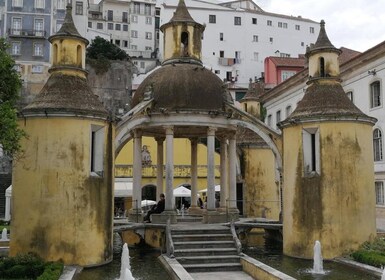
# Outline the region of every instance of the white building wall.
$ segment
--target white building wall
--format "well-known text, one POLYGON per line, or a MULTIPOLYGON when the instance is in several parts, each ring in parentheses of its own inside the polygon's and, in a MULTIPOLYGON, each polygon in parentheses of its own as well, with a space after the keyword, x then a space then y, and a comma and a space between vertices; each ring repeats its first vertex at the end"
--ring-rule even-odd
MULTIPOLYGON (((264 70, 264 57, 276 55, 276 51, 287 54, 293 57, 298 57, 298 54, 304 54, 306 50, 306 46, 316 41, 319 30, 319 23, 300 18, 255 11, 236 10, 218 5, 192 0, 186 0, 185 3, 191 15, 195 21, 206 26, 202 43, 202 60, 205 66, 210 69, 217 72, 218 76, 222 79, 226 78, 226 73, 231 72, 233 77, 236 77, 238 87, 247 87, 250 78, 260 78, 261 74, 264 70), (235 51, 240 52, 240 62, 230 66, 224 66, 219 64, 220 51, 224 51, 224 58, 235 58, 235 51), (216 23, 209 23, 209 15, 216 15, 216 23), (241 17, 241 25, 234 25, 234 17, 241 17), (278 27, 279 22, 287 24, 287 28, 278 27), (253 41, 253 35, 258 36, 258 41, 253 41), (223 41, 220 40, 220 33, 223 33, 223 41), (270 26, 266 25, 268 20, 273 24, 270 26), (257 23, 253 25, 253 18, 256 18, 257 23), (296 30, 296 25, 300 25, 300 30, 296 30), (310 33, 310 27, 314 29, 314 33, 310 33)), ((161 25, 168 22, 171 18, 178 2, 177 0, 164 0, 160 3, 161 11, 161 25)), ((163 37, 161 33, 160 38, 160 53, 163 54, 163 37)))

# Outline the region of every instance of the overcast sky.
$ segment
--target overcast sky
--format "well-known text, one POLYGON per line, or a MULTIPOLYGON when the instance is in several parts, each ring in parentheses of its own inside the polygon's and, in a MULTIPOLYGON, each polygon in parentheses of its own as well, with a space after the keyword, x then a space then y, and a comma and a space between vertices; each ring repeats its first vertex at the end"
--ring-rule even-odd
POLYGON ((323 19, 326 23, 326 30, 329 38, 335 47, 345 47, 362 52, 372 47, 385 40, 385 0, 296 0, 292 1, 288 0, 254 0, 264 11, 296 16, 300 15, 305 18, 309 18, 318 22, 323 19))

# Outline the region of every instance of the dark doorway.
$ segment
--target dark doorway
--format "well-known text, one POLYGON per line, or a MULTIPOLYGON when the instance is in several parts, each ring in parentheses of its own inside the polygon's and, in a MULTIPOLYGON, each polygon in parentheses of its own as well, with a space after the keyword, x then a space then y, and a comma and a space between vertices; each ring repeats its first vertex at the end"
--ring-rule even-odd
POLYGON ((142 188, 142 200, 151 200, 156 201, 159 199, 156 196, 157 192, 156 190, 156 186, 154 185, 147 185, 142 188))
POLYGON ((236 196, 237 206, 240 215, 243 215, 243 183, 237 183, 236 188, 236 196))

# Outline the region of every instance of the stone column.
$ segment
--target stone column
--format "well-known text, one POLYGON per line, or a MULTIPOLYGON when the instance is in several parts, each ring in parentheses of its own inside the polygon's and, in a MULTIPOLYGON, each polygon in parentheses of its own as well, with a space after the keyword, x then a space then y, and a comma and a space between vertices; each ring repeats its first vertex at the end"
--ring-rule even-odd
POLYGON ((228 189, 228 148, 227 139, 228 138, 224 137, 221 139, 220 148, 220 184, 221 188, 220 195, 220 211, 225 213, 227 209, 228 189))
POLYGON ((160 194, 164 192, 163 185, 163 143, 165 139, 165 137, 156 137, 155 139, 157 142, 157 197, 156 199, 158 200, 160 196, 160 194))
POLYGON ((216 129, 211 127, 208 129, 207 136, 207 210, 209 211, 213 211, 216 209, 215 206, 215 163, 214 159, 215 153, 215 133, 216 129))
POLYGON ((236 138, 235 133, 230 136, 229 143, 229 204, 229 209, 228 211, 230 215, 230 219, 238 220, 239 216, 239 211, 237 208, 236 199, 236 159, 237 161, 236 154, 236 138))
POLYGON ((165 173, 166 181, 166 197, 165 210, 170 210, 174 211, 175 205, 175 200, 173 194, 173 173, 174 169, 173 156, 173 141, 174 137, 173 132, 173 128, 174 127, 170 126, 165 128, 166 130, 166 175, 165 173))
POLYGON ((133 182, 132 203, 132 207, 130 211, 130 215, 129 216, 131 221, 137 222, 142 222, 141 205, 141 199, 142 191, 141 193, 142 173, 142 160, 141 156, 142 140, 142 134, 141 130, 134 130, 133 145, 133 182))
POLYGON ((192 138, 191 140, 190 138, 191 146, 191 205, 189 209, 189 214, 197 214, 201 213, 201 209, 197 206, 197 191, 198 193, 197 184, 197 165, 198 145, 198 139, 196 138, 192 138))

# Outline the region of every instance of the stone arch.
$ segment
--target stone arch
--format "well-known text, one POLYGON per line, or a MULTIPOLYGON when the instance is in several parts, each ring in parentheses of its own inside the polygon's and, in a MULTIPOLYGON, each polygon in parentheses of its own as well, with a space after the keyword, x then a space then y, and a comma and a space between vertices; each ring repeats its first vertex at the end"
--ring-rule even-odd
POLYGON ((156 193, 157 195, 157 189, 156 185, 152 184, 147 184, 142 187, 142 200, 148 199, 146 200, 152 200, 156 201, 160 198, 157 198, 156 193))

